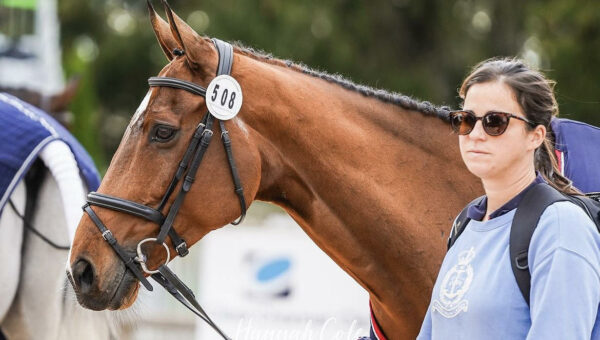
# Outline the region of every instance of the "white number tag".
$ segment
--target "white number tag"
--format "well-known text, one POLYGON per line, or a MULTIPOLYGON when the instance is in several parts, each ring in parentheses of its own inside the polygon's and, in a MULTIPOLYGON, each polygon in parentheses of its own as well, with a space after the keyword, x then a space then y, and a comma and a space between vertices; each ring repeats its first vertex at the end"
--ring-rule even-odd
POLYGON ((206 103, 209 110, 214 117, 221 120, 229 120, 236 116, 240 110, 243 98, 241 88, 238 82, 232 77, 228 75, 220 75, 213 79, 208 86, 206 96, 206 103))

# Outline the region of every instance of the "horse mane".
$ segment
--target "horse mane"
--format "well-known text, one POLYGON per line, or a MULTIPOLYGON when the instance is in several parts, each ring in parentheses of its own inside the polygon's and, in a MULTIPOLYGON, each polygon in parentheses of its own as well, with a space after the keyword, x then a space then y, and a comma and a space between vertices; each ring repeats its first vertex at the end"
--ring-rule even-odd
POLYGON ((366 97, 377 99, 385 103, 389 103, 397 105, 404 109, 409 110, 416 111, 429 116, 435 116, 447 122, 449 119, 449 108, 445 106, 439 107, 427 101, 419 101, 409 96, 381 89, 376 89, 369 86, 356 84, 339 74, 330 74, 326 72, 315 70, 310 68, 306 65, 289 60, 284 60, 273 57, 272 54, 246 46, 237 40, 234 44, 236 51, 244 55, 259 61, 278 66, 290 68, 297 71, 326 81, 340 86, 344 88, 358 93, 366 97))

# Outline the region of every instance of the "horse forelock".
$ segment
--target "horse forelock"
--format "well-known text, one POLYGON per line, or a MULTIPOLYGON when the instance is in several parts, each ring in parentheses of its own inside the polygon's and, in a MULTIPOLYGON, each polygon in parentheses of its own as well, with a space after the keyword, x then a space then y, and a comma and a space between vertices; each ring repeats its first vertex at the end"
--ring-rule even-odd
POLYGON ((239 42, 234 42, 234 46, 237 52, 256 60, 270 64, 288 68, 313 77, 322 79, 330 83, 335 84, 349 90, 370 98, 374 98, 383 102, 397 105, 407 110, 416 111, 429 116, 435 116, 447 122, 449 118, 449 108, 445 106, 437 106, 427 101, 419 101, 409 96, 381 89, 377 89, 369 86, 357 84, 339 74, 330 74, 326 72, 315 70, 303 64, 292 61, 275 58, 272 54, 249 47, 245 46, 239 42))

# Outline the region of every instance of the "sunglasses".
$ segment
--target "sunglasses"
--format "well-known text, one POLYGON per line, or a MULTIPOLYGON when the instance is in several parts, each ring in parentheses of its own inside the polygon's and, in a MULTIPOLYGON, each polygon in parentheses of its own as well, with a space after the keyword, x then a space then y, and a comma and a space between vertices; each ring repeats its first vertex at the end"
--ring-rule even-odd
POLYGON ((525 118, 510 113, 491 111, 488 112, 481 117, 477 117, 473 111, 469 110, 450 111, 450 121, 454 132, 460 135, 468 135, 474 128, 478 120, 481 120, 484 131, 491 136, 498 136, 504 133, 508 126, 510 118, 514 118, 522 121, 532 126, 536 125, 525 118))

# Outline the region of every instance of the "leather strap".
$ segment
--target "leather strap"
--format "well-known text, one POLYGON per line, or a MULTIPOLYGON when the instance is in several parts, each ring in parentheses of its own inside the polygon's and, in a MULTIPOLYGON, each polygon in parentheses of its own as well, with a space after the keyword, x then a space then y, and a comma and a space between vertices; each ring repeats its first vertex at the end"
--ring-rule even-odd
POLYGON ((236 195, 237 195, 240 203, 241 211, 241 215, 237 220, 230 223, 234 225, 238 225, 244 220, 246 213, 247 206, 245 200, 243 188, 241 183, 236 165, 234 160, 232 151, 231 146, 231 140, 229 136, 228 132, 223 121, 219 121, 221 130, 222 131, 221 135, 223 143, 226 153, 234 185, 236 195))
POLYGON ((172 205, 166 218, 162 224, 160 231, 157 237, 157 243, 162 243, 166 237, 168 232, 172 229, 173 223, 176 216, 187 193, 190 189, 195 177, 199 165, 202 160, 209 145, 213 134, 211 130, 204 130, 200 145, 196 151, 190 168, 184 179, 181 190, 180 191, 172 205))
MULTIPOLYGON (((157 210, 162 211, 173 191, 183 176, 189 165, 191 159, 205 130, 205 123, 200 123, 197 127, 182 159, 177 170, 168 187, 157 209, 157 210)), ((168 234, 178 255, 182 257, 186 256, 189 252, 186 242, 178 235, 172 225, 168 227, 168 234)))
MULTIPOLYGON (((240 203, 241 211, 241 215, 237 220, 230 223, 234 225, 239 225, 245 218, 247 207, 245 200, 243 189, 233 155, 230 138, 224 122, 225 121, 219 120, 219 124, 222 132, 221 135, 222 140, 226 153, 234 185, 234 189, 240 203)), ((221 61, 217 70, 217 76, 224 74, 230 74, 231 72, 233 60, 233 47, 229 44, 215 38, 212 39, 216 47, 219 54, 219 60, 221 61)))
POLYGON ((204 131, 205 127, 204 123, 200 123, 197 127, 193 135, 189 145, 181 161, 177 170, 158 207, 157 210, 162 211, 168 199, 185 172, 188 166, 192 156, 201 138, 204 131))
POLYGON ((231 340, 212 320, 200 305, 195 298, 195 296, 191 290, 165 265, 161 265, 158 269, 159 273, 151 275, 153 279, 160 284, 174 297, 191 311, 206 322, 210 326, 220 335, 227 340, 231 340))
POLYGON ((227 74, 227 75, 231 73, 232 66, 233 60, 233 48, 231 44, 222 41, 214 37, 212 40, 216 47, 219 55, 219 63, 217 71, 217 75, 227 74))
POLYGON ((133 256, 127 252, 121 247, 118 244, 111 231, 106 228, 106 227, 95 213, 91 207, 89 203, 83 206, 83 210, 88 214, 101 233, 103 238, 105 239, 125 264, 128 269, 138 278, 144 287, 150 291, 152 291, 153 287, 145 277, 139 267, 134 260, 135 256, 133 256))
MULTIPOLYGON (((25 228, 30 231, 52 247, 59 250, 69 250, 71 249, 70 245, 64 246, 58 244, 48 238, 35 228, 33 226, 30 222, 29 218, 20 213, 10 197, 7 201, 13 211, 22 221, 25 228)), ((25 210, 28 211, 27 207, 25 210)), ((2 340, 1 336, 0 340, 2 340)))
POLYGON ((162 224, 165 218, 160 211, 144 205, 128 200, 96 192, 90 192, 87 197, 88 204, 94 205, 113 210, 128 213, 148 220, 158 224, 162 224))
POLYGON ((194 83, 175 78, 167 77, 151 77, 147 80, 150 87, 168 87, 182 89, 195 94, 205 97, 207 89, 194 83))
POLYGON ((171 228, 168 233, 169 236, 172 242, 173 246, 180 257, 184 257, 189 254, 189 250, 188 249, 187 244, 177 233, 174 228, 171 228))
POLYGON ((510 261, 513 272, 520 290, 528 305, 530 304, 530 286, 531 276, 528 265, 528 253, 530 241, 542 214, 547 207, 556 202, 570 200, 546 183, 539 183, 529 190, 524 196, 517 209, 511 226, 509 244, 510 261))

